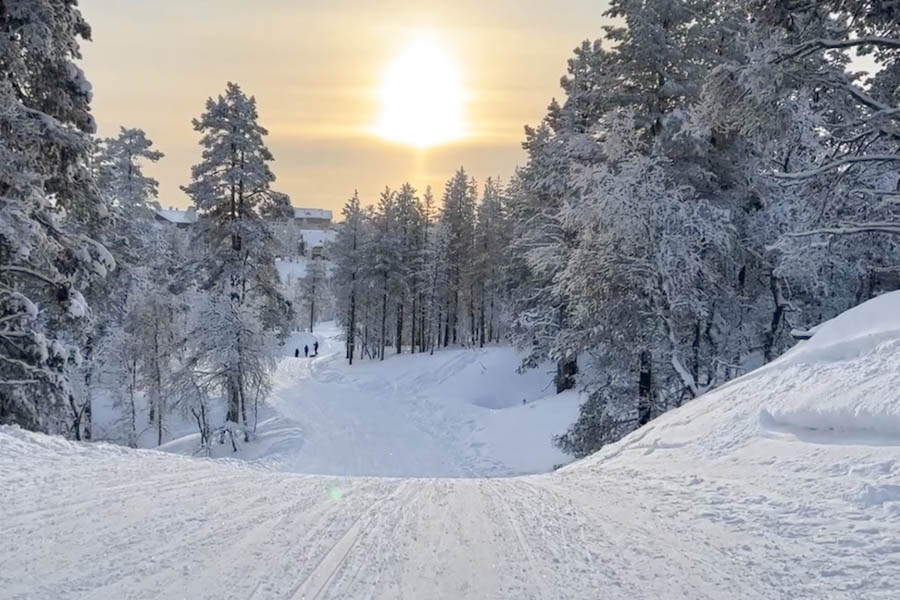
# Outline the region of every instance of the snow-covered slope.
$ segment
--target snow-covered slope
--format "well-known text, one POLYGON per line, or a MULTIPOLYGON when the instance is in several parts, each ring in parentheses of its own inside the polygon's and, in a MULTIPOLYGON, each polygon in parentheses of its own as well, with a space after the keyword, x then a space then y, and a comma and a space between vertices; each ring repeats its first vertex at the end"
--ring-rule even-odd
POLYGON ((740 599, 894 599, 900 592, 900 343, 900 292, 876 299, 821 327, 812 339, 783 358, 665 416, 588 459, 548 475, 501 479, 383 479, 294 475, 234 461, 197 460, 163 453, 76 444, 8 428, 0 430, 0 513, 5 542, 0 546, 0 598, 469 598, 740 599))
MULTIPOLYGON (((552 437, 565 431, 578 415, 579 395, 554 396, 548 385, 548 367, 517 374, 520 357, 512 348, 492 346, 481 349, 451 349, 429 354, 389 354, 385 361, 359 360, 351 367, 346 364, 339 328, 325 323, 315 334, 297 333, 288 340, 277 372, 270 407, 262 412, 258 441, 240 450, 238 457, 262 461, 270 467, 301 473, 330 475, 450 477, 501 476, 546 472, 569 459, 552 445, 552 437), (318 357, 304 358, 304 345, 313 353, 315 341, 320 343, 318 357), (294 350, 299 348, 300 358, 294 358, 294 350)), ((197 434, 165 444, 162 450, 192 454, 199 443, 197 434)), ((229 456, 231 447, 220 447, 217 456, 229 456)))

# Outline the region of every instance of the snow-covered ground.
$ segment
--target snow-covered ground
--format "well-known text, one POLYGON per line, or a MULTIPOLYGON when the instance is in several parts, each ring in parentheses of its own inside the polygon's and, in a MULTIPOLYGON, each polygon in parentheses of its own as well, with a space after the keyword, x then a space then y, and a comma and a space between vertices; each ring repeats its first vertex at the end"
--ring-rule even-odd
POLYGON ((308 259, 301 257, 292 257, 283 259, 277 259, 275 265, 282 283, 288 285, 293 283, 305 277, 307 269, 308 259))
MULTIPOLYGON (((434 429, 417 431, 422 424, 460 425, 453 407, 512 402, 479 393, 474 360, 464 355, 397 359, 348 371, 324 354, 314 361, 284 361, 273 411, 297 427, 304 444, 266 451, 278 461, 257 464, 231 460, 201 460, 159 452, 74 443, 9 428, 0 429, 0 598, 340 598, 895 599, 900 588, 900 292, 870 302, 821 327, 813 338, 781 359, 663 417, 590 458, 547 475, 491 479, 379 478, 293 474, 271 469, 372 471, 372 465, 391 464, 398 474, 435 468, 479 472, 488 455, 506 468, 518 466, 472 446, 459 450, 459 437, 434 429), (409 418, 397 428, 396 462, 348 453, 376 430, 377 409, 356 420, 365 391, 373 404, 399 390, 403 398, 390 407, 409 418), (411 365, 413 360, 434 360, 453 375, 441 383, 437 368, 411 365), (327 464, 312 448, 328 449, 333 462, 327 464), (438 448, 453 448, 448 461, 438 461, 438 448), (428 373, 421 398, 410 391, 428 373), (347 402, 327 391, 333 386, 347 391, 347 402), (434 409, 444 411, 439 419, 422 417, 434 409)), ((486 364, 487 389, 504 389, 486 364)), ((488 414, 527 410, 528 404, 488 414)))
MULTIPOLYGON (((578 415, 578 394, 552 395, 547 368, 518 374, 519 354, 509 347, 440 350, 434 354, 396 355, 391 348, 385 361, 358 360, 351 368, 344 359, 344 345, 335 326, 326 324, 314 334, 297 332, 287 343, 276 376, 271 406, 261 412, 257 441, 241 449, 237 457, 263 461, 272 468, 310 474, 410 477, 451 477, 502 476, 544 472, 570 460, 552 445, 552 436, 563 433, 578 415), (318 357, 304 358, 304 345, 313 353, 315 340, 320 342, 318 357), (294 358, 294 349, 299 349, 300 357, 294 358)), ((190 435, 164 445, 163 450, 192 454, 198 445, 198 435, 190 435)), ((230 445, 216 449, 216 456, 231 456, 230 445)))

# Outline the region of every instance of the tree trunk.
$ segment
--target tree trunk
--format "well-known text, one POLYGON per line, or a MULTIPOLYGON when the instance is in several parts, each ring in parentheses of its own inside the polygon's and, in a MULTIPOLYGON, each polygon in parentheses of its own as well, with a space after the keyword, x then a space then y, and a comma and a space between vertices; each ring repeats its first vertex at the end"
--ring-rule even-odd
POLYGON ((347 337, 348 339, 348 354, 349 364, 352 365, 353 361, 355 345, 356 313, 355 275, 355 272, 351 278, 351 288, 350 309, 349 328, 347 337))
POLYGON ((480 302, 479 330, 479 346, 483 348, 485 343, 485 334, 486 330, 485 321, 485 306, 484 289, 482 285, 482 292, 480 302))
POLYGON ((769 328, 765 336, 763 350, 764 348, 764 360, 767 363, 774 359, 774 350, 778 332, 782 321, 785 309, 787 305, 783 297, 780 284, 778 280, 774 275, 770 274, 770 288, 775 306, 769 328))
POLYGON ((444 321, 443 347, 447 347, 449 343, 450 327, 450 300, 448 296, 443 317, 444 321))
POLYGON ((488 336, 490 341, 494 342, 494 297, 492 292, 491 296, 490 307, 490 320, 488 325, 489 331, 488 336))
POLYGON ((234 374, 229 378, 228 389, 228 407, 226 417, 227 422, 239 423, 239 399, 237 387, 237 384, 234 379, 234 374))
POLYGON ((411 330, 410 334, 411 344, 411 355, 416 353, 417 337, 418 305, 418 297, 414 293, 413 297, 413 301, 411 313, 411 330))
POLYGON ((557 374, 555 380, 557 394, 575 387, 576 383, 576 376, 578 372, 577 359, 575 356, 566 356, 558 361, 557 366, 557 374))
POLYGON ((135 394, 137 387, 137 359, 132 359, 130 363, 130 378, 128 387, 130 408, 130 423, 129 446, 134 448, 137 447, 136 418, 136 409, 135 394))
POLYGON ((363 354, 360 356, 366 356, 369 352, 369 322, 368 318, 369 302, 369 298, 368 293, 365 298, 364 309, 364 322, 363 343, 362 350, 363 354))
POLYGON ((640 353, 639 390, 638 415, 638 425, 642 426, 646 424, 650 421, 652 414, 651 391, 652 393, 652 365, 650 352, 645 350, 640 353))
POLYGON ((309 329, 309 332, 312 333, 314 328, 315 314, 315 283, 313 283, 312 291, 310 301, 309 329))
POLYGON ((403 327, 404 309, 404 305, 401 299, 398 306, 397 317, 396 344, 396 350, 397 354, 402 354, 402 333, 403 327))
POLYGON ((385 356, 386 338, 386 329, 387 307, 387 292, 384 290, 383 295, 381 322, 380 354, 380 360, 384 360, 385 356))

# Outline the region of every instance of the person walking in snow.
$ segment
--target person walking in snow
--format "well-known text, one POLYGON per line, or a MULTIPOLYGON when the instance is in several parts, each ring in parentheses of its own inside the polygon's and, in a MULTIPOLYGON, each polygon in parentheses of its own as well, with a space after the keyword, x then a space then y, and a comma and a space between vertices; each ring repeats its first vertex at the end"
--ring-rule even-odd
POLYGON ((318 354, 318 347, 319 345, 317 339, 314 343, 314 356, 317 356, 318 354))
POLYGON ((308 345, 305 345, 304 347, 304 351, 305 357, 309 358, 309 349, 308 345))
POLYGON ((299 357, 299 348, 295 348, 295 357, 299 357))

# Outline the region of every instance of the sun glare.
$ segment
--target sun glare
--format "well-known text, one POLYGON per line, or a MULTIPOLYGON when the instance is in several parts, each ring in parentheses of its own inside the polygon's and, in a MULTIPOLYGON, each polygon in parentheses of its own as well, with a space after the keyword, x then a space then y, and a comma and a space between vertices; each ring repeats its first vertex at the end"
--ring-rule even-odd
POLYGON ((422 148, 437 145, 464 137, 463 112, 464 95, 460 72, 454 59, 432 32, 422 31, 415 38, 390 64, 386 70, 380 90, 382 110, 375 132, 384 138, 422 148))

